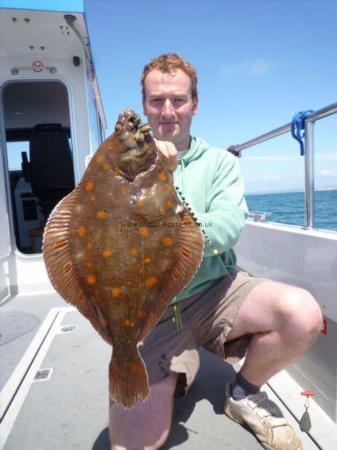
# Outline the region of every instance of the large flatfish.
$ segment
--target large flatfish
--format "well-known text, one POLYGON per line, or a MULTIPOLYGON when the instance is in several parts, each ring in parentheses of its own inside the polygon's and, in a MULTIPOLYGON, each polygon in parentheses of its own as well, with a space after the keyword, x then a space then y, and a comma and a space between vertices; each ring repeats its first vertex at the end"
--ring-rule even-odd
POLYGON ((129 109, 120 114, 113 134, 103 142, 93 157, 79 185, 59 203, 51 214, 45 228, 43 243, 43 253, 50 280, 57 291, 65 300, 76 306, 106 341, 112 345, 113 349, 109 370, 109 388, 111 397, 126 407, 130 407, 138 400, 145 399, 149 392, 147 373, 137 348, 158 321, 170 302, 189 282, 199 267, 203 252, 203 233, 188 208, 179 198, 173 184, 173 175, 166 158, 157 148, 149 126, 142 123, 138 115, 129 109))

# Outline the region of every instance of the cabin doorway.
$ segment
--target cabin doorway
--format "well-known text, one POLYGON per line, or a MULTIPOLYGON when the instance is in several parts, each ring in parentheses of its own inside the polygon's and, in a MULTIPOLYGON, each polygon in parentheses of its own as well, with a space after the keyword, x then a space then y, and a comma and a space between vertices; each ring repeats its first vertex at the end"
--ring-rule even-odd
POLYGON ((2 101, 6 143, 4 159, 8 185, 9 201, 11 206, 12 228, 15 234, 15 241, 17 249, 24 254, 36 254, 42 252, 42 237, 44 227, 49 215, 57 203, 74 188, 74 170, 68 95, 65 85, 57 81, 17 81, 7 83, 2 91, 2 101))

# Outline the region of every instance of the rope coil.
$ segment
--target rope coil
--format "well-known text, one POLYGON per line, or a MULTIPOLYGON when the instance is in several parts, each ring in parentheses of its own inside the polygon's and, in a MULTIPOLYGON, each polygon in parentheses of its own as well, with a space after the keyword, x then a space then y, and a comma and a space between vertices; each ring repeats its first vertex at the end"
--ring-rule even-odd
POLYGON ((304 148, 305 126, 305 122, 306 118, 310 116, 314 111, 312 110, 309 110, 305 111, 301 111, 295 114, 293 117, 291 124, 291 134, 293 138, 299 142, 300 146, 300 153, 302 157, 304 154, 304 148))

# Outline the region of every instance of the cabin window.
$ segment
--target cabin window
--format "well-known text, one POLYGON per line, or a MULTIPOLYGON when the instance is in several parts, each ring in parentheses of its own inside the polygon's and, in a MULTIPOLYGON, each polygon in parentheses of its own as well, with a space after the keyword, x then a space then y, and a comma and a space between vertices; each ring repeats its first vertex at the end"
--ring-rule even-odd
POLYGON ((23 253, 30 254, 40 253, 42 249, 42 238, 44 227, 49 215, 58 202, 74 188, 74 173, 68 95, 67 90, 63 83, 55 81, 17 81, 6 84, 2 92, 3 111, 6 141, 6 153, 5 157, 8 183, 8 191, 10 195, 13 228, 15 232, 15 238, 17 249, 23 253))

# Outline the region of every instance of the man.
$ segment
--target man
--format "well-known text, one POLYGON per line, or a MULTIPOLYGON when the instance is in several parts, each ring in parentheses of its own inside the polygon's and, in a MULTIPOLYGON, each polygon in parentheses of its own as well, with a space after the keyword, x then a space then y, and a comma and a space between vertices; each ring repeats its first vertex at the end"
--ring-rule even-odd
POLYGON ((142 77, 143 107, 159 147, 175 169, 174 180, 206 232, 208 238, 201 267, 189 285, 172 301, 179 306, 183 325, 182 331, 178 333, 172 319, 176 308, 169 306, 164 316, 145 341, 140 350, 147 366, 150 384, 150 394, 145 402, 139 402, 128 411, 112 401, 110 407, 110 433, 112 449, 159 449, 168 437, 171 424, 174 394, 188 389, 197 373, 199 363, 197 349, 203 346, 227 361, 233 361, 246 355, 244 364, 234 380, 226 387, 225 413, 234 420, 251 428, 265 449, 302 449, 302 444, 275 404, 259 389, 270 377, 288 366, 309 348, 320 330, 322 318, 320 308, 308 291, 285 284, 251 277, 236 268, 233 247, 244 225, 246 209, 243 194, 243 185, 237 161, 233 155, 220 149, 212 148, 202 140, 190 136, 191 121, 198 109, 197 80, 195 69, 177 54, 166 54, 152 60, 144 69, 142 77))

